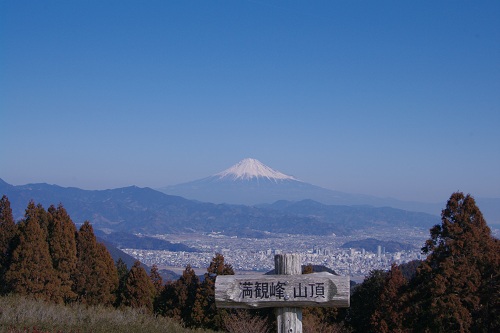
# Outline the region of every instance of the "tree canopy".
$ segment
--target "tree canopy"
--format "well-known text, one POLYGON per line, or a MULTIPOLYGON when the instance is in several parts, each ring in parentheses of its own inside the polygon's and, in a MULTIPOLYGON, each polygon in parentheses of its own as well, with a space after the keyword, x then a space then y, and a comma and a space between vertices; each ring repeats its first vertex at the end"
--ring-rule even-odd
POLYGON ((491 232, 472 196, 458 192, 452 194, 445 208, 442 212, 442 223, 433 227, 430 231, 430 236, 422 250, 428 257, 417 270, 417 274, 411 285, 411 296, 409 301, 413 306, 413 316, 409 317, 411 326, 421 330, 430 329, 436 332, 470 332, 489 332, 499 328, 498 316, 494 316, 499 306, 498 284, 500 250, 498 240, 492 237, 491 232))
MULTIPOLYGON (((138 261, 129 270, 122 260, 114 262, 104 244, 97 242, 92 225, 86 220, 78 231, 62 205, 49 207, 48 211, 30 200, 24 218, 16 224, 13 218, 8 198, 3 196, 0 201, 0 294, 15 293, 54 302, 78 302, 95 305, 139 307, 181 321, 187 326, 208 328, 218 330, 228 329, 228 320, 252 318, 262 323, 268 322, 269 313, 265 311, 250 313, 215 308, 215 280, 218 275, 235 274, 232 267, 219 252, 214 256, 201 282, 193 269, 188 264, 179 280, 164 282, 155 265, 148 274, 138 261)), ((427 259, 398 266, 394 264, 388 272, 377 270, 371 272, 363 283, 353 289, 350 308, 346 310, 309 308, 304 309, 304 330, 312 332, 495 332, 500 331, 500 241, 492 236, 491 231, 472 196, 458 192, 452 194, 442 212, 441 222, 430 229, 430 236, 421 250, 427 259)), ((311 273, 314 267, 309 265, 304 267, 304 273, 311 273)), ((245 327, 237 324, 231 327, 245 327)))

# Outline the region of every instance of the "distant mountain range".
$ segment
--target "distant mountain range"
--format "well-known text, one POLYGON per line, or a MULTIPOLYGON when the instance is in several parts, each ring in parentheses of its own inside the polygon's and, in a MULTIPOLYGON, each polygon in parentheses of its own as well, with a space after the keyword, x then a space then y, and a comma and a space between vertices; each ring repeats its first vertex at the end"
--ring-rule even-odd
MULTIPOLYGON (((227 169, 214 175, 202 179, 171 186, 162 187, 157 190, 167 194, 181 196, 185 198, 207 202, 250 205, 265 204, 270 204, 280 200, 295 201, 301 201, 307 199, 316 201, 328 205, 390 207, 411 211, 423 212, 439 216, 448 198, 444 198, 440 203, 410 202, 389 198, 382 198, 358 194, 353 194, 331 190, 307 183, 273 169, 255 159, 247 158, 227 169)), ((500 198, 475 198, 477 203, 489 223, 500 224, 500 198)))
POLYGON ((278 201, 273 204, 258 206, 281 212, 284 214, 293 214, 299 216, 304 216, 313 217, 319 221, 337 225, 342 232, 347 234, 354 230, 363 229, 367 227, 382 227, 407 226, 426 228, 440 222, 439 217, 420 212, 414 212, 388 207, 354 206, 332 205, 327 205, 311 200, 303 200, 298 202, 282 201, 278 201))
MULTIPOLYGON (((397 208, 398 204, 413 206, 418 204, 336 192, 305 183, 271 168, 254 159, 246 159, 226 170, 201 180, 162 189, 168 192, 175 192, 198 200, 192 200, 151 189, 133 186, 106 190, 85 190, 46 184, 11 185, 0 179, 0 193, 8 196, 15 219, 21 219, 30 200, 42 204, 45 208, 62 203, 76 224, 89 220, 96 230, 101 230, 100 237, 120 247, 195 251, 181 244, 173 244, 146 237, 130 235, 139 233, 147 235, 171 233, 198 232, 220 232, 227 235, 253 238, 274 237, 276 233, 321 235, 334 234, 345 235, 361 229, 376 227, 399 227, 404 226, 428 228, 440 222, 438 209, 433 215, 419 210, 397 208), (262 203, 253 205, 201 202, 205 195, 207 200, 226 202, 248 200, 262 203)), ((495 221, 500 205, 500 199, 478 199, 478 204, 490 224, 495 221)))
MULTIPOLYGON (((76 224, 82 223, 87 220, 91 222, 95 229, 103 230, 106 234, 123 232, 128 233, 157 234, 191 232, 209 232, 214 231, 241 237, 272 237, 276 233, 320 235, 333 234, 348 234, 358 229, 373 227, 417 226, 427 228, 439 222, 439 216, 422 213, 416 213, 394 208, 378 208, 367 206, 358 206, 354 207, 325 205, 311 200, 296 202, 279 201, 272 205, 252 206, 205 203, 165 194, 149 188, 129 187, 97 191, 92 191, 45 184, 33 184, 14 186, 0 180, 0 192, 9 198, 15 219, 22 218, 27 204, 31 200, 41 204, 47 209, 49 205, 62 203, 76 224)), ((122 247, 131 242, 135 243, 140 240, 121 237, 119 242, 122 247)))

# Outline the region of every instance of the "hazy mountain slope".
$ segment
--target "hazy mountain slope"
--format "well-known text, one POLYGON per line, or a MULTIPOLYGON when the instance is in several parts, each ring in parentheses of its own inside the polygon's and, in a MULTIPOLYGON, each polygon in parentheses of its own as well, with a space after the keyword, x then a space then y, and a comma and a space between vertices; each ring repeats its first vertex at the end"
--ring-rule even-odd
POLYGON ((8 196, 16 219, 22 218, 28 202, 32 199, 46 207, 55 203, 62 203, 76 224, 81 223, 86 220, 90 221, 96 229, 112 231, 139 232, 147 234, 162 233, 174 233, 196 231, 219 231, 231 235, 263 237, 268 233, 323 234, 335 232, 339 232, 336 226, 307 217, 300 217, 261 209, 254 207, 205 203, 189 200, 176 196, 172 196, 147 188, 130 187, 99 191, 90 191, 45 184, 31 184, 20 186, 13 186, 3 182, 0 185, 1 192, 8 196))
POLYGON ((282 201, 275 202, 274 204, 261 206, 266 208, 298 215, 303 216, 314 217, 321 221, 334 224, 343 230, 353 230, 367 227, 368 226, 376 227, 401 226, 406 226, 428 228, 440 222, 439 216, 418 212, 413 212, 387 207, 355 206, 327 205, 311 200, 303 200, 298 202, 282 201))
MULTIPOLYGON (((404 201, 391 198, 383 198, 359 194, 354 194, 331 190, 307 183, 273 169, 254 159, 245 159, 223 171, 211 176, 202 179, 171 186, 168 186, 158 189, 166 194, 177 195, 190 199, 207 202, 252 205, 262 204, 266 203, 270 204, 280 200, 299 201, 310 199, 328 205, 342 205, 346 206, 361 205, 368 205, 376 207, 391 207, 410 211, 423 212, 439 216, 449 197, 442 198, 441 202, 433 203, 404 201)), ((476 202, 490 224, 500 224, 500 198, 486 198, 476 197, 476 202)))
POLYGON ((309 199, 331 205, 370 205, 380 207, 386 206, 435 214, 440 214, 440 210, 447 198, 443 198, 443 203, 429 203, 407 202, 389 198, 381 198, 359 194, 353 194, 327 189, 298 180, 291 176, 284 174, 269 167, 254 159, 244 159, 235 165, 215 175, 194 181, 161 188, 158 190, 167 194, 178 195, 190 199, 208 202, 252 205, 266 203, 272 203, 279 200, 298 201, 309 199))
POLYGON ((0 180, 0 190, 10 198, 15 219, 23 218, 25 208, 31 199, 47 208, 51 204, 62 203, 77 225, 88 219, 98 229, 116 232, 154 234, 190 232, 222 232, 227 235, 236 235, 242 237, 272 237, 272 233, 309 234, 348 234, 362 228, 379 227, 417 226, 426 228, 439 222, 439 217, 426 214, 385 207, 377 208, 369 206, 346 206, 326 205, 310 200, 295 202, 279 201, 272 205, 258 206, 250 206, 206 203, 189 200, 176 196, 172 196, 147 188, 130 187, 99 191, 90 191, 45 184, 31 184, 20 186, 12 186, 0 180))
POLYGON ((172 243, 168 241, 152 237, 144 236, 139 236, 125 232, 116 232, 106 233, 101 230, 97 229, 95 231, 96 236, 112 244, 120 249, 127 248, 150 250, 162 250, 176 252, 182 251, 185 252, 199 252, 199 250, 190 247, 183 244, 176 243, 172 243))

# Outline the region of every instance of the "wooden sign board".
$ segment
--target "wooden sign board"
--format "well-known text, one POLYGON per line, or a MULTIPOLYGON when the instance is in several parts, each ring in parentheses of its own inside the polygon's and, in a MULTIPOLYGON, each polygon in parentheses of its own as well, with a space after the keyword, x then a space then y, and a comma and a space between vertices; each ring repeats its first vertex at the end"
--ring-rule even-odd
POLYGON ((216 306, 220 308, 247 308, 252 309, 270 307, 349 307, 350 293, 350 284, 348 276, 339 276, 324 272, 300 275, 259 275, 255 274, 247 275, 223 275, 217 276, 215 284, 215 296, 216 306))

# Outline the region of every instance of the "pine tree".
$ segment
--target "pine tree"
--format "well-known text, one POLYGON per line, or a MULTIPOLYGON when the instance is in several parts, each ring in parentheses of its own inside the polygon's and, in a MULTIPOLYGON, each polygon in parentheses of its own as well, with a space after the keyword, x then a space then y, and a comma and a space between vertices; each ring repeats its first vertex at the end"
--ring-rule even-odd
POLYGON ((17 227, 14 221, 10 204, 10 202, 4 194, 0 200, 0 295, 8 292, 7 285, 5 279, 5 274, 10 265, 12 252, 15 245, 15 239, 17 231, 17 227))
POLYGON ((127 306, 135 308, 143 308, 150 312, 153 310, 153 300, 155 292, 155 288, 149 277, 139 261, 136 261, 128 273, 125 286, 125 298, 123 303, 127 306))
POLYGON ((195 326, 204 327, 214 329, 223 329, 224 327, 223 319, 221 315, 224 310, 217 310, 215 303, 215 280, 218 275, 234 275, 234 271, 231 265, 225 263, 224 255, 217 253, 207 269, 207 273, 204 274, 204 279, 196 295, 196 299, 193 312, 193 322, 195 326))
POLYGON ((118 274, 114 262, 106 248, 102 243, 97 243, 92 227, 87 220, 81 227, 77 235, 77 272, 75 275, 75 292, 78 294, 77 299, 81 302, 90 305, 112 305, 115 300, 115 293, 118 286, 118 274))
POLYGON ((19 243, 13 252, 10 266, 5 276, 6 283, 11 289, 15 293, 32 297, 39 299, 61 302, 62 298, 60 290, 60 282, 53 267, 46 236, 39 223, 39 218, 43 221, 46 215, 42 210, 40 206, 35 206, 34 202, 30 201, 26 210, 25 219, 20 223, 19 230, 19 243))
POLYGON ((499 297, 498 292, 499 252, 498 241, 491 236, 491 232, 473 198, 462 193, 453 193, 442 213, 442 223, 433 227, 430 232, 431 236, 422 250, 429 255, 418 269, 416 277, 412 280, 410 288, 414 291, 408 301, 408 309, 414 309, 413 316, 409 316, 408 327, 412 327, 417 331, 450 332, 488 332, 499 331, 498 321, 499 297))
POLYGON ((53 266, 61 283, 60 289, 65 302, 70 302, 76 298, 76 294, 73 290, 73 277, 76 273, 77 258, 76 241, 76 227, 61 204, 57 208, 50 206, 48 210, 48 230, 49 250, 51 255, 53 266))

